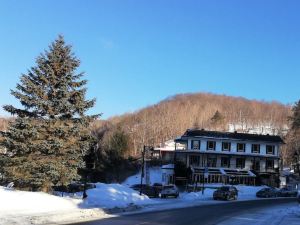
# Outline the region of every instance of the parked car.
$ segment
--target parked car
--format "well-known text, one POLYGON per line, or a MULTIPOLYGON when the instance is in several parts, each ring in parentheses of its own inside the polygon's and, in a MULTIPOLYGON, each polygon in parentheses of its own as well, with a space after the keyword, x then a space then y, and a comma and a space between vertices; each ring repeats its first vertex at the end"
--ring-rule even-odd
POLYGON ((141 187, 144 188, 148 187, 147 186, 146 184, 135 184, 129 187, 137 191, 140 191, 141 187))
POLYGON ((71 193, 82 192, 84 189, 84 185, 85 185, 86 190, 96 188, 96 185, 92 183, 86 183, 86 184, 78 182, 74 183, 72 183, 67 185, 53 186, 52 187, 53 191, 56 192, 62 192, 71 193))
POLYGON ((274 188, 270 187, 266 188, 264 188, 260 190, 256 193, 256 197, 263 198, 268 198, 277 197, 279 196, 279 192, 274 188))
POLYGON ((237 200, 238 194, 238 190, 233 186, 223 186, 214 191, 213 195, 213 199, 216 200, 237 200))
POLYGON ((159 195, 163 187, 164 186, 160 183, 155 183, 151 186, 156 190, 157 194, 157 197, 159 195))
POLYGON ((152 186, 156 188, 161 190, 163 186, 161 183, 154 183, 152 186))
POLYGON ((136 185, 132 185, 131 188, 139 192, 140 192, 141 188, 142 190, 142 194, 144 194, 148 196, 149 197, 158 197, 159 193, 155 188, 149 185, 144 184, 140 185, 142 184, 134 184, 136 185))
POLYGON ((174 185, 166 185, 164 186, 163 186, 161 191, 160 193, 160 197, 163 198, 169 197, 172 196, 176 198, 179 196, 179 192, 177 187, 174 185))
POLYGON ((296 191, 291 190, 287 188, 282 188, 278 190, 278 196, 281 197, 296 197, 298 192, 296 191))

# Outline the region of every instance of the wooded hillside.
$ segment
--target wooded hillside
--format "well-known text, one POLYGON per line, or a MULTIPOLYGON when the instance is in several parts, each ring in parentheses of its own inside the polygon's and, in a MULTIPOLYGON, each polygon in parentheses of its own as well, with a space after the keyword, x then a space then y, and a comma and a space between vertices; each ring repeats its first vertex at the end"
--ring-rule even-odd
POLYGON ((168 140, 183 134, 186 129, 191 128, 199 128, 222 131, 235 130, 242 132, 248 132, 278 134, 280 135, 288 130, 288 118, 291 114, 291 106, 282 104, 278 102, 269 102, 253 100, 249 100, 241 97, 235 97, 205 93, 198 93, 194 94, 180 94, 166 99, 152 106, 147 107, 136 112, 111 118, 108 121, 114 126, 118 126, 129 135, 131 146, 129 155, 138 155, 144 144, 154 146, 158 146, 168 140))
MULTIPOLYGON (((289 126, 288 118, 291 114, 291 106, 282 104, 278 102, 269 102, 253 100, 249 100, 241 97, 235 97, 205 93, 198 93, 194 94, 181 94, 170 97, 154 105, 142 109, 136 112, 114 117, 107 120, 99 120, 92 124, 91 128, 96 137, 103 142, 103 135, 107 136, 109 130, 109 137, 114 130, 122 130, 129 138, 129 146, 126 147, 128 151, 127 154, 133 156, 139 155, 143 145, 159 146, 166 141, 181 135, 189 128, 201 128, 211 130, 227 131, 231 129, 241 132, 248 132, 276 134, 281 135, 286 132, 289 126)), ((7 119, 0 119, 0 131, 7 127, 7 119)))

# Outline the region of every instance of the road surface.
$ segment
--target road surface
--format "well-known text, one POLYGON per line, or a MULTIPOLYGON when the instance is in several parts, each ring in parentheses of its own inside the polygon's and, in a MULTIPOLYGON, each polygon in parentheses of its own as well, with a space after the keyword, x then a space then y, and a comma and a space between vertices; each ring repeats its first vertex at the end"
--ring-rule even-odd
MULTIPOLYGON (((93 221, 78 223, 75 225, 200 225, 223 224, 253 224, 258 225, 257 221, 241 216, 244 214, 250 215, 250 214, 254 215, 262 211, 274 207, 283 206, 281 208, 298 206, 295 198, 280 198, 278 199, 268 199, 245 201, 230 202, 222 204, 217 204, 197 206, 188 208, 175 209, 155 212, 151 212, 127 215, 120 216, 112 218, 93 221)), ((268 225, 272 224, 271 221, 268 225)), ((299 219, 299 225, 300 223, 300 217, 299 219)))

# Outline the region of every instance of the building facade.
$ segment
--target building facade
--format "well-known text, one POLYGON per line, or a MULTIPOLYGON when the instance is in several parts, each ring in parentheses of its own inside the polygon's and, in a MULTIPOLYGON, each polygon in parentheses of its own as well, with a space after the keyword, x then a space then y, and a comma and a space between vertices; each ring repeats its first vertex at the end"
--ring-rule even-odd
POLYGON ((279 136, 250 134, 233 132, 223 132, 200 130, 195 130, 189 129, 180 137, 175 140, 175 152, 174 156, 175 172, 175 182, 199 183, 203 182, 216 183, 229 183, 255 185, 264 184, 274 186, 278 186, 279 182, 279 160, 280 146, 285 143, 279 136), (208 172, 208 177, 204 181, 204 171, 208 172), (185 147, 178 149, 176 148, 177 144, 185 147))

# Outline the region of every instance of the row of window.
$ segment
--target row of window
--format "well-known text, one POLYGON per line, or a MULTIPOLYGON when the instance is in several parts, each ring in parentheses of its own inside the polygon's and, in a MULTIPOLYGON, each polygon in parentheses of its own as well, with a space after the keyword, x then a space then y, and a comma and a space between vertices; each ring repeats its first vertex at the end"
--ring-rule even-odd
MULTIPOLYGON (((211 167, 217 167, 217 157, 213 156, 211 156, 207 158, 207 164, 204 166, 211 167)), ((241 169, 245 168, 245 158, 236 158, 236 163, 235 167, 239 169, 241 169)), ((230 158, 228 157, 221 157, 221 167, 226 168, 230 168, 230 158)), ((198 156, 190 156, 190 165, 194 165, 199 166, 201 164, 200 161, 200 157, 198 156)), ((268 159, 266 161, 266 169, 274 169, 274 160, 268 159)), ((252 167, 251 169, 260 171, 260 162, 258 161, 252 161, 252 167)))
MULTIPOLYGON (((206 149, 209 150, 215 150, 216 148, 216 141, 207 141, 206 145, 206 149)), ((201 144, 200 140, 192 140, 191 144, 192 144, 191 148, 195 150, 199 150, 200 148, 200 144, 201 144)), ((275 153, 275 146, 273 145, 266 145, 266 154, 270 154, 274 155, 275 153)), ((231 151, 231 142, 222 142, 222 151, 231 151)), ((237 152, 245 152, 246 147, 245 143, 237 143, 236 145, 237 152)), ((251 152, 254 153, 260 153, 260 144, 252 144, 251 152)))

